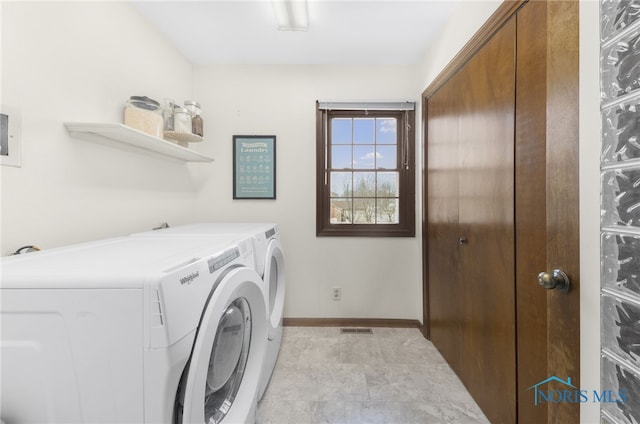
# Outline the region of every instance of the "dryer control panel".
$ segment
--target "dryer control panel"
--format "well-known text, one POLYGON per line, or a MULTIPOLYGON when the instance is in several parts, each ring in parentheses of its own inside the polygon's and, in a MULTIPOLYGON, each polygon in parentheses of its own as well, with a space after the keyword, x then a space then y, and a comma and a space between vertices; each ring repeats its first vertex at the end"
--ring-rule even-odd
POLYGON ((239 257, 240 257, 240 252, 238 247, 234 247, 226 250, 220 254, 213 257, 207 261, 210 273, 213 273, 231 262, 239 257))

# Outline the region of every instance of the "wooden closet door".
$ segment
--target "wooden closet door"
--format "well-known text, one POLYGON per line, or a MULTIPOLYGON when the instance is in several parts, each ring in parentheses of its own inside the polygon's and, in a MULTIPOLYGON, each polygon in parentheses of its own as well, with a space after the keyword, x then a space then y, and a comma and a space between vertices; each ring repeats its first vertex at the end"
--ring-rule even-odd
POLYGON ((469 390, 492 423, 513 423, 516 419, 516 356, 514 202, 515 61, 516 23, 512 18, 469 61, 460 71, 460 99, 458 156, 459 160, 459 236, 467 240, 460 248, 460 283, 462 307, 461 340, 461 378, 469 390))
POLYGON ((459 254, 458 240, 459 236, 458 221, 459 197, 458 129, 459 101, 461 95, 458 75, 454 75, 450 83, 443 87, 429 99, 427 108, 428 126, 428 145, 426 151, 427 176, 425 181, 427 186, 426 206, 427 214, 428 277, 430 283, 429 292, 430 338, 456 373, 460 374, 460 361, 462 292, 458 278, 459 254))
POLYGON ((516 403, 519 423, 578 423, 579 403, 562 402, 536 406, 531 386, 553 375, 569 378, 579 387, 579 275, 577 131, 578 55, 578 2, 518 2, 505 2, 423 94, 426 106, 427 139, 426 154, 427 250, 425 291, 428 295, 428 314, 434 343, 451 364, 492 423, 516 423, 516 403), (572 280, 570 293, 541 289, 536 282, 537 272, 563 268, 572 280), (440 173, 441 163, 457 173, 446 181, 428 181, 440 173), (438 151, 439 139, 455 138, 459 150, 438 151), (451 199, 439 206, 443 192, 454 193, 449 184, 458 184, 458 203, 451 199), (454 250, 444 241, 448 236, 452 244, 461 236, 468 242, 454 250), (441 123, 442 115, 446 115, 447 127, 441 123), (454 216, 459 220, 455 234, 454 216), (448 269, 453 262, 458 272, 448 269), (446 114, 441 105, 448 101, 446 114), (518 19, 516 36, 514 13, 518 19))
POLYGON ((518 37, 517 47, 516 128, 516 171, 515 175, 516 193, 516 295, 517 329, 518 424, 539 424, 547 422, 547 403, 534 404, 531 386, 549 377, 547 366, 547 293, 537 283, 535 276, 547 268, 546 199, 546 115, 547 27, 546 22, 547 2, 528 2, 517 14, 518 37))
POLYGON ((515 61, 516 22, 512 19, 429 99, 427 105, 427 229, 430 335, 432 341, 459 376, 492 423, 513 423, 516 419, 516 366, 514 196, 515 61))

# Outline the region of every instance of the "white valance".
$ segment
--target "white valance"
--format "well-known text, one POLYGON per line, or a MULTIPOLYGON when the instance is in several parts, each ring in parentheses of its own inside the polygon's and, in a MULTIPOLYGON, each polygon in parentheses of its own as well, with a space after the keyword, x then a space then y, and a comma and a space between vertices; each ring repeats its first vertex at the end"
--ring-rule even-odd
POLYGON ((323 101, 318 101, 318 108, 321 110, 367 110, 371 111, 378 110, 415 110, 415 102, 406 101, 386 102, 381 101, 365 102, 323 101))

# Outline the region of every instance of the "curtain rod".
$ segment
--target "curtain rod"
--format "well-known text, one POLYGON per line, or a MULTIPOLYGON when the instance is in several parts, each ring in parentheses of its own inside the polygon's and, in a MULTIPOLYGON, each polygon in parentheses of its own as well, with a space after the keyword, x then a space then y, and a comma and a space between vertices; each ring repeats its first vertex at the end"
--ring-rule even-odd
POLYGON ((400 102, 348 102, 326 101, 318 101, 318 108, 321 110, 371 110, 369 111, 378 110, 415 110, 415 102, 404 101, 400 102))

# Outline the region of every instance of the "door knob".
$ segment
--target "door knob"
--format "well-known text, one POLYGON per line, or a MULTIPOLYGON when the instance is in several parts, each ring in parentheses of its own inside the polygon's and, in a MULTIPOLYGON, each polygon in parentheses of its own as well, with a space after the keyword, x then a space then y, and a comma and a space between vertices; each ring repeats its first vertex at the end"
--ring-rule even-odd
POLYGON ((537 278, 539 285, 546 289, 555 289, 565 293, 569 291, 571 285, 570 280, 567 274, 563 271, 559 269, 554 269, 551 274, 544 272, 539 273, 537 278))
POLYGON ((458 242, 459 245, 467 244, 468 243, 468 239, 465 237, 459 237, 458 242))

